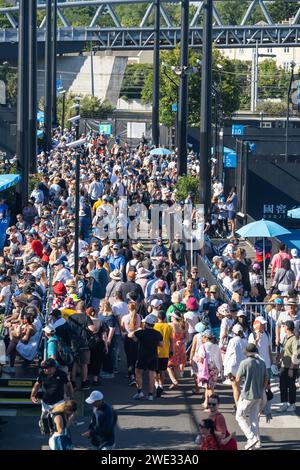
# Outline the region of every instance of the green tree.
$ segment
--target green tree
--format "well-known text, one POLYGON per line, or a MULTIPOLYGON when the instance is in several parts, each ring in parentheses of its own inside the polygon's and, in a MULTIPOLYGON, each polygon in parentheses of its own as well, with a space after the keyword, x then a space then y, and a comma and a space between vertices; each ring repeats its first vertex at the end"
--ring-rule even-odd
POLYGON ((286 116, 287 109, 287 105, 286 102, 282 101, 275 102, 270 100, 266 100, 259 103, 258 103, 257 107, 257 111, 265 114, 269 116, 274 116, 274 117, 278 116, 278 117, 282 116, 286 116))
POLYGON ((147 76, 152 70, 152 66, 149 64, 128 64, 126 68, 124 76, 120 93, 120 97, 125 100, 136 99, 141 99, 141 96, 144 85, 145 80, 147 76))
POLYGON ((275 1, 268 5, 268 10, 272 18, 275 23, 279 23, 285 20, 287 20, 295 15, 299 8, 299 4, 297 3, 288 3, 284 0, 275 0, 275 1))
POLYGON ((200 181, 198 177, 190 175, 185 175, 187 176, 182 176, 178 178, 176 185, 176 201, 179 202, 184 201, 188 197, 189 193, 192 193, 193 203, 195 204, 199 203, 200 199, 199 198, 199 183, 200 181))
MULTIPOLYGON (((0 14, 0 28, 12 28, 12 26, 5 14, 0 14)), ((13 6, 9 2, 4 0, 0 0, 0 8, 10 7, 13 6)), ((18 16, 17 14, 13 14, 14 19, 18 22, 18 16)))
POLYGON ((290 74, 282 68, 277 66, 274 60, 267 59, 262 61, 259 65, 258 86, 258 96, 260 100, 269 99, 282 99, 286 96, 289 84, 290 78, 290 74))
MULTIPOLYGON (((223 116, 228 117, 239 108, 241 90, 235 75, 235 67, 233 63, 222 55, 218 50, 213 49, 213 79, 221 97, 222 103, 223 116), (222 70, 218 69, 217 64, 222 65, 222 70)), ((179 77, 173 74, 171 67, 176 66, 180 63, 180 48, 179 46, 173 50, 161 53, 161 63, 167 64, 165 67, 161 65, 160 70, 160 122, 169 127, 175 124, 175 114, 171 112, 172 104, 176 103, 176 96, 178 88, 164 73, 165 68, 169 76, 172 76, 173 81, 179 85, 179 77)), ((198 126, 200 122, 201 75, 199 71, 190 75, 188 81, 189 103, 189 124, 192 126, 198 126)), ((141 99, 145 103, 152 103, 153 72, 146 77, 141 99)), ((189 66, 197 68, 198 53, 191 49, 189 51, 189 66)))
POLYGON ((240 24, 245 13, 247 9, 247 0, 231 0, 227 1, 221 1, 216 4, 216 8, 220 15, 223 23, 226 25, 235 25, 240 24))

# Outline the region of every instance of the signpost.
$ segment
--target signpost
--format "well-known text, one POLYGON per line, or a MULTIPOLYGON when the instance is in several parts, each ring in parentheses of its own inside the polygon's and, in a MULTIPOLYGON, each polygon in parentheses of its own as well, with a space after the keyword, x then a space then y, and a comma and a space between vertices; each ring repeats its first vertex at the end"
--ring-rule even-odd
POLYGON ((104 132, 107 136, 113 135, 112 134, 112 124, 107 124, 103 123, 99 125, 99 132, 100 134, 104 132))
POLYGON ((232 125, 232 136, 244 136, 244 132, 245 126, 243 125, 232 125))
POLYGON ((224 167, 227 168, 236 168, 237 166, 237 157, 236 152, 231 152, 224 154, 224 167))

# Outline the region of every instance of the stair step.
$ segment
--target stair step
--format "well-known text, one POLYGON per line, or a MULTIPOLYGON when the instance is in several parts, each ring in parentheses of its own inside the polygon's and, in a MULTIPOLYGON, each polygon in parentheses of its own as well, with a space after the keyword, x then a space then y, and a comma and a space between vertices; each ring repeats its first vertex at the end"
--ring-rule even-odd
POLYGON ((18 388, 16 387, 25 388, 32 388, 35 382, 36 382, 36 378, 23 378, 25 379, 19 378, 0 378, 0 387, 13 387, 18 388))
POLYGON ((0 394, 3 393, 8 393, 6 394, 13 393, 31 393, 32 388, 30 387, 22 387, 24 388, 18 387, 0 387, 0 394))
POLYGON ((5 406, 10 406, 12 407, 17 406, 15 407, 22 406, 30 406, 34 407, 39 405, 37 404, 32 403, 30 399, 28 398, 0 398, 0 407, 5 406))

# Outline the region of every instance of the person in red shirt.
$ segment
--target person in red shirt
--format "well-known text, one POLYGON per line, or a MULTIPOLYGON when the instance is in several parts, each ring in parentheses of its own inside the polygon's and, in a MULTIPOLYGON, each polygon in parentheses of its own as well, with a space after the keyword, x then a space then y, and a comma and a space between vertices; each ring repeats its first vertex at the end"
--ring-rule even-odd
POLYGON ((200 422, 199 425, 200 432, 202 436, 202 440, 200 446, 200 450, 220 450, 220 445, 217 437, 215 434, 215 429, 213 421, 210 419, 205 419, 200 422))
POLYGON ((280 244, 279 247, 279 253, 273 256, 271 263, 271 275, 272 279, 274 278, 277 270, 281 267, 283 259, 289 259, 292 257, 286 251, 286 245, 284 244, 280 244))
POLYGON ((32 232, 30 235, 32 236, 31 247, 32 251, 36 254, 35 255, 41 258, 43 257, 43 252, 44 248, 42 243, 37 232, 36 231, 32 231, 32 232))

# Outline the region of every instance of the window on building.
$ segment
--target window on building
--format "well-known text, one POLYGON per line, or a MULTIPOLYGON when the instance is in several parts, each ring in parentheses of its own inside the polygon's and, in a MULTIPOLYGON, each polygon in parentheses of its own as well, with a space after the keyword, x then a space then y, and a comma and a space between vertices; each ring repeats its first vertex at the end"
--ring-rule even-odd
POLYGON ((285 47, 284 49, 284 53, 289 53, 289 47, 285 47))
POLYGON ((272 53, 272 48, 268 48, 267 51, 267 53, 272 53))

